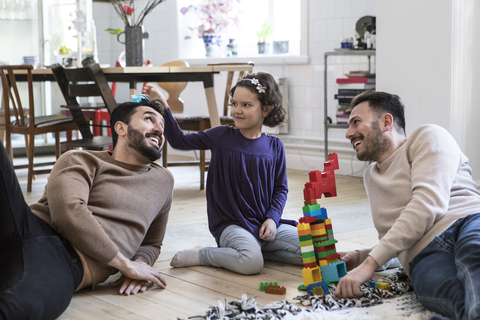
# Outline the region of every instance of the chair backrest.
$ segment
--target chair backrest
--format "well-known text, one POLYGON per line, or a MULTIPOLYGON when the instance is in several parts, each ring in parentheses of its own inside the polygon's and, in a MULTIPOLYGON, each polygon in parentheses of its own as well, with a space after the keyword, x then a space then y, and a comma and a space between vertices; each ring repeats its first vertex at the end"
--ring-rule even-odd
POLYGON ((5 125, 9 125, 11 123, 11 117, 14 116, 14 124, 19 127, 29 127, 33 129, 35 127, 34 110, 33 79, 32 73, 33 67, 32 65, 5 65, 0 67, 0 72, 3 90, 2 99, 2 106, 6 109, 4 110, 5 116, 5 125), (15 73, 22 73, 26 72, 27 78, 28 102, 28 107, 24 108, 15 77, 15 73), (24 112, 28 110, 29 114, 24 112), (27 119, 27 114, 29 115, 27 119))
POLYGON ((52 69, 53 74, 67 103, 67 105, 84 139, 92 139, 93 135, 81 109, 87 107, 79 104, 76 97, 101 97, 110 115, 117 105, 114 97, 103 72, 98 64, 92 66, 85 68, 65 68, 61 66, 57 66, 52 69))
MULTIPOLYGON (((157 82, 158 86, 165 90, 169 94, 167 102, 170 107, 172 113, 183 113, 184 109, 184 103, 180 96, 181 92, 184 90, 188 83, 189 82, 157 82)), ((189 67, 188 62, 184 61, 172 61, 164 64, 161 66, 174 66, 189 67)))
MULTIPOLYGON (((247 72, 248 71, 236 71, 238 72, 238 76, 236 78, 235 82, 233 82, 234 76, 235 71, 228 71, 226 86, 225 88, 224 101, 223 110, 224 108, 223 114, 224 116, 228 116, 229 108, 229 101, 230 99, 229 94, 230 90, 238 81, 242 79, 247 72)), ((249 62, 227 63, 208 64, 208 66, 212 66, 233 65, 250 65, 253 69, 254 63, 250 61, 249 62)))

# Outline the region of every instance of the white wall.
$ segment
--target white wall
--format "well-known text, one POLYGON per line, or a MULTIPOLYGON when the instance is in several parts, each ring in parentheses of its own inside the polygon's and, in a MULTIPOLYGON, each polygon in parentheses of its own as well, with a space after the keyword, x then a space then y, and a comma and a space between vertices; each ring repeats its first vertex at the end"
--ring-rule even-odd
MULTIPOLYGON (((288 77, 289 87, 289 135, 279 135, 286 145, 287 163, 288 168, 304 170, 323 170, 324 155, 323 146, 323 103, 324 99, 323 78, 323 53, 339 47, 341 38, 354 37, 355 23, 365 15, 376 15, 375 0, 308 0, 308 44, 310 60, 307 64, 262 64, 257 61, 253 71, 267 71, 278 77, 288 77)), ((158 6, 145 20, 145 30, 150 32, 150 39, 145 41, 146 58, 151 58, 156 66, 176 58, 176 35, 178 7, 176 1, 167 1, 158 6)), ((97 28, 97 34, 100 63, 114 64, 116 58, 123 49, 113 36, 102 31, 107 28, 123 28, 122 23, 109 3, 95 3, 93 5, 93 15, 97 28)), ((329 114, 332 118, 335 114, 336 102, 333 97, 336 90, 335 79, 352 70, 367 70, 367 61, 366 57, 338 57, 329 59, 328 78, 328 86, 329 114)), ((329 135, 329 152, 338 152, 340 160, 340 170, 342 174, 350 174, 354 172, 360 176, 365 163, 357 161, 348 142, 344 137, 345 130, 330 130, 329 135)), ((185 113, 192 115, 207 114, 208 111, 204 97, 204 91, 201 83, 189 83, 182 96, 185 101, 185 113)), ((218 108, 222 107, 224 74, 215 77, 218 108)), ((128 100, 126 85, 118 85, 117 101, 128 100)))
POLYGON ((480 17, 480 3, 476 0, 467 0, 467 38, 466 45, 467 45, 465 82, 466 86, 466 107, 465 148, 466 154, 469 158, 473 173, 474 178, 480 185, 480 149, 479 145, 480 129, 478 122, 480 118, 480 53, 480 20, 477 18, 480 17))
POLYGON ((377 90, 398 94, 402 99, 406 107, 407 135, 422 124, 435 123, 450 131, 459 144, 465 154, 469 157, 474 179, 478 181, 480 177, 480 154, 477 143, 480 132, 477 122, 479 118, 478 102, 480 97, 478 90, 480 70, 478 59, 479 50, 478 39, 480 35, 479 22, 474 19, 480 12, 479 4, 474 0, 455 0, 449 1, 427 0, 418 1, 412 0, 397 1, 393 0, 377 1, 377 26, 380 31, 377 36, 377 90))

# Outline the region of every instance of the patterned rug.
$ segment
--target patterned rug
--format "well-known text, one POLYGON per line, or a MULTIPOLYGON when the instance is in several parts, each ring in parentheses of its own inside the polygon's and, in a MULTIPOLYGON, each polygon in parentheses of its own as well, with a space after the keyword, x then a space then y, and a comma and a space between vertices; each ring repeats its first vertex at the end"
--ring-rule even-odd
MULTIPOLYGON (((369 287, 369 283, 363 284, 361 288, 365 293, 361 298, 355 299, 338 298, 331 294, 320 296, 306 294, 295 297, 294 302, 278 301, 271 303, 262 308, 257 307, 255 299, 243 295, 242 300, 227 302, 218 301, 218 306, 213 306, 203 315, 191 317, 188 319, 222 320, 236 319, 301 320, 326 320, 347 319, 351 320, 378 319, 389 319, 398 320, 402 319, 419 320, 427 320, 434 314, 422 307, 412 290, 409 279, 401 268, 396 274, 384 277, 381 281, 389 283, 390 291, 369 287)), ((330 293, 335 290, 335 286, 329 286, 330 293)))

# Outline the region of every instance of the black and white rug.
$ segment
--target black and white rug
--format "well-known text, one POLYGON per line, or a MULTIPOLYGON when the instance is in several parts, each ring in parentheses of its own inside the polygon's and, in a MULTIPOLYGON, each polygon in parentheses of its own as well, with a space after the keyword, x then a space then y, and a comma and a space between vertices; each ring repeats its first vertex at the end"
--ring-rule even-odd
MULTIPOLYGON (((383 290, 369 287, 369 283, 363 284, 362 288, 364 295, 357 299, 346 299, 338 298, 331 294, 320 296, 306 294, 295 297, 293 302, 283 301, 277 301, 269 304, 262 308, 258 308, 254 298, 249 298, 244 293, 242 300, 226 302, 219 301, 217 306, 213 306, 203 315, 191 317, 189 319, 219 320, 242 319, 289 320, 326 320, 347 319, 351 320, 378 319, 389 319, 398 320, 402 319, 419 320, 427 320, 434 314, 422 307, 412 290, 409 280, 404 271, 400 270, 394 274, 383 278, 382 281, 390 283, 390 291, 383 290)), ((332 286, 328 288, 332 292, 336 287, 332 286)))

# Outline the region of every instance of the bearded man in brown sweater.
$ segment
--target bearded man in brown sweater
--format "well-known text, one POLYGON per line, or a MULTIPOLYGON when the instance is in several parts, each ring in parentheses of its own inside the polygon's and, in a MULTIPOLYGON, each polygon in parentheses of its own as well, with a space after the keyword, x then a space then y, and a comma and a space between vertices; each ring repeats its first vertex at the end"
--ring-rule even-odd
POLYGON ((122 277, 112 285, 120 285, 119 293, 127 295, 145 292, 150 283, 165 289, 165 279, 152 267, 159 255, 164 236, 173 193, 173 177, 171 173, 153 161, 159 159, 164 141, 164 110, 158 102, 138 99, 138 102, 128 102, 118 106, 111 115, 111 127, 115 151, 70 151, 61 156, 53 168, 43 195, 39 201, 29 207, 26 203, 12 167, 6 155, 4 147, 0 145, 0 319, 54 319, 61 315, 67 307, 75 291, 103 282, 111 275, 121 271, 122 277))

